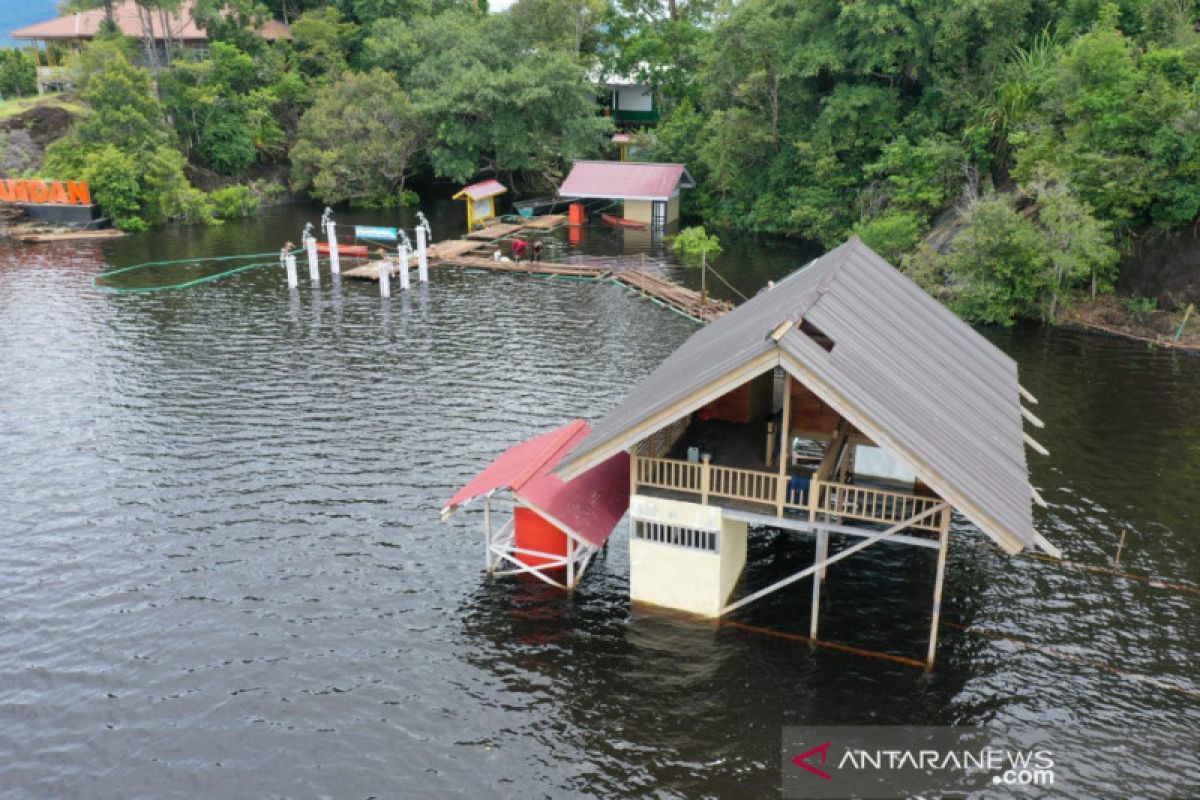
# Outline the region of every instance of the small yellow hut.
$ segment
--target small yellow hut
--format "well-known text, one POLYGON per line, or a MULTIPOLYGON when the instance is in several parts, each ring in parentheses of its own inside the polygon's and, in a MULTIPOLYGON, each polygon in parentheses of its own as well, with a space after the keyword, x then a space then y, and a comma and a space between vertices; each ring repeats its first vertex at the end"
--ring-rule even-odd
POLYGON ((467 227, 469 231, 477 224, 483 223, 496 217, 495 198, 507 192, 506 186, 495 180, 488 180, 467 186, 454 195, 452 199, 461 199, 466 202, 467 220, 467 227))

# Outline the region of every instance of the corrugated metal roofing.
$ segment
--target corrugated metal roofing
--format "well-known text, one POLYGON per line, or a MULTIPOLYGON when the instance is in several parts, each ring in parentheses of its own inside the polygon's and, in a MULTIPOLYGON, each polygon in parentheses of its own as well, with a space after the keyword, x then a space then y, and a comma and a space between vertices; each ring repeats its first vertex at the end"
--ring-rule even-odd
POLYGON ((684 165, 645 162, 597 161, 577 161, 559 190, 559 196, 570 198, 667 200, 680 188, 692 188, 695 184, 684 165))
POLYGON ((778 363, 865 434, 911 463, 920 478, 1010 553, 1034 543, 1030 487, 1025 456, 1016 362, 896 270, 856 237, 694 334, 691 338, 628 394, 559 465, 565 476, 628 446, 637 427, 667 413, 664 425, 695 410, 679 404, 753 360, 777 355, 778 363), (782 321, 802 319, 833 340, 828 352, 796 325, 775 342, 769 335, 782 321))
POLYGON ((571 448, 588 435, 590 426, 580 418, 560 428, 509 448, 450 499, 442 510, 443 519, 472 499, 501 488, 508 488, 519 498, 581 538, 598 547, 603 545, 627 509, 629 500, 629 458, 624 452, 614 456, 570 480, 564 481, 551 471, 571 448))
MULTIPOLYGON (((16 29, 10 35, 13 39, 58 40, 91 39, 96 35, 105 16, 103 7, 64 16, 16 29)), ((203 42, 208 40, 208 35, 196 25, 192 17, 193 0, 185 0, 178 10, 169 13, 170 39, 183 42, 203 42)), ((140 39, 144 35, 135 0, 114 3, 113 10, 114 21, 124 35, 140 39)), ((271 19, 260 28, 259 35, 268 40, 292 38, 289 25, 271 19)), ((156 39, 167 39, 160 17, 156 12, 152 17, 152 27, 156 39)))
POLYGON ((454 195, 454 199, 459 199, 465 195, 472 200, 476 200, 483 199, 505 193, 507 189, 503 184, 496 180, 486 180, 465 187, 454 195))

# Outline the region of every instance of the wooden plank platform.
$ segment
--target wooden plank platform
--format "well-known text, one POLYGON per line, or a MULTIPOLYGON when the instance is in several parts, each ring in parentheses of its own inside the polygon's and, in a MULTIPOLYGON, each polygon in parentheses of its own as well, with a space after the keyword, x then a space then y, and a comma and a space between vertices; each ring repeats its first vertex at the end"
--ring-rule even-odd
POLYGON ((660 276, 635 270, 624 270, 615 274, 615 280, 631 289, 642 293, 694 319, 707 323, 730 311, 734 306, 726 301, 709 298, 702 305, 700 293, 682 286, 660 276))
MULTIPOLYGON (((446 259, 451 259, 471 252, 484 246, 485 243, 463 239, 447 240, 431 245, 428 252, 428 257, 431 268, 446 259)), ((364 265, 345 270, 341 274, 346 278, 379 281, 379 259, 364 265)), ((399 274, 398 255, 394 255, 389 259, 390 267, 390 274, 395 275, 399 274)), ((418 264, 418 256, 413 252, 409 258, 409 265, 410 269, 416 268, 418 264)))
POLYGON ((467 234, 467 238, 472 239, 488 241, 495 240, 520 230, 524 225, 520 224, 496 223, 479 230, 467 234))
POLYGON ((443 263, 450 266, 493 271, 519 273, 577 277, 593 279, 601 279, 611 274, 607 269, 571 264, 550 262, 531 262, 526 260, 519 263, 508 261, 498 261, 489 257, 464 255, 444 260, 443 263))
MULTIPOLYGON (((498 224, 469 235, 474 238, 441 241, 429 247, 430 268, 448 266, 498 272, 601 280, 611 276, 617 283, 646 296, 695 320, 707 323, 730 311, 734 306, 726 301, 709 298, 702 304, 700 293, 675 283, 662 275, 633 268, 621 269, 616 265, 523 261, 519 263, 496 260, 483 252, 489 246, 480 238, 493 239, 525 227, 547 230, 566 218, 562 215, 547 215, 533 220, 558 220, 541 225, 498 224)), ((347 278, 378 281, 383 259, 347 270, 342 273, 347 278)), ((397 259, 393 257, 386 262, 392 275, 399 274, 397 259)), ((414 268, 417 262, 415 254, 410 257, 409 269, 414 268)))
POLYGON ((77 241, 102 240, 120 238, 127 234, 117 229, 97 229, 99 230, 56 233, 37 233, 17 234, 15 238, 24 243, 47 243, 67 241, 77 241))
MULTIPOLYGON (((446 240, 431 245, 429 249, 430 260, 451 258, 468 253, 484 246, 481 242, 464 239, 446 240)), ((412 263, 416 263, 414 254, 412 263)))
POLYGON ((548 230, 556 227, 562 224, 568 217, 562 214, 548 214, 536 217, 527 222, 524 227, 535 230, 548 230))

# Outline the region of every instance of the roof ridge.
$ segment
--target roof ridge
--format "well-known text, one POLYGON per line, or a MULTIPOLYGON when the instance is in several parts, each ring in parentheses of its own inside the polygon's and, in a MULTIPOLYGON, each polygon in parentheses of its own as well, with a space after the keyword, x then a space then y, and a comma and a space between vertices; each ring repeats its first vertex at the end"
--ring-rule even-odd
POLYGON ((848 261, 849 253, 854 250, 856 244, 861 244, 862 240, 856 235, 841 246, 827 255, 832 256, 836 254, 839 256, 818 285, 810 294, 812 298, 799 314, 796 321, 802 321, 807 314, 812 311, 829 290, 833 282, 845 267, 848 261))

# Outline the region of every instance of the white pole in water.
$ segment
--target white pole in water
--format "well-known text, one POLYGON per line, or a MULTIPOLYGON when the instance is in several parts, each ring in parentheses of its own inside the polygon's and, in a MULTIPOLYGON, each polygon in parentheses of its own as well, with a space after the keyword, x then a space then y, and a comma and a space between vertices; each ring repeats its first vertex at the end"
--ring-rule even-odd
POLYGON ((409 272, 410 252, 407 244, 401 244, 398 249, 399 255, 399 264, 400 286, 403 291, 408 291, 410 287, 410 277, 409 272))
POLYGON ((340 256, 338 250, 336 235, 336 224, 331 218, 327 222, 328 239, 330 251, 330 267, 333 274, 340 274, 340 256))
MULTIPOLYGON (((320 281, 320 277, 318 267, 317 259, 310 258, 308 264, 310 281, 315 285, 319 285, 320 281)), ((294 255, 293 257, 293 264, 294 262, 294 255)))
POLYGON ((426 230, 423 225, 419 225, 416 229, 418 259, 419 271, 419 283, 428 283, 428 264, 427 251, 426 230))
POLYGON ((310 275, 314 276, 318 275, 318 262, 317 239, 310 234, 306 234, 305 239, 305 245, 310 275))
POLYGON ((289 252, 285 251, 283 255, 283 260, 286 271, 288 284, 289 288, 298 288, 298 283, 297 268, 295 255, 289 252))
POLYGON ((378 273, 381 298, 390 298, 391 294, 390 283, 390 259, 384 258, 378 261, 378 273))

